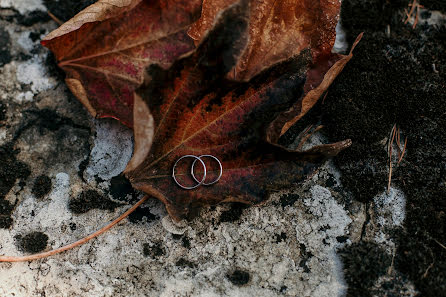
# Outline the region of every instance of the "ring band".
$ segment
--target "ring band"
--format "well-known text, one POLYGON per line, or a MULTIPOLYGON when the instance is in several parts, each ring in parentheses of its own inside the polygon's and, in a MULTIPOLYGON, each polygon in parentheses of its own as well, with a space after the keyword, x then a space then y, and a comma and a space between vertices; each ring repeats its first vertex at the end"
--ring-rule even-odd
POLYGON ((184 155, 176 161, 173 167, 172 173, 172 177, 177 185, 184 189, 189 190, 194 189, 198 187, 203 184, 206 178, 206 167, 204 162, 199 157, 192 155, 184 155), (197 183, 196 185, 188 187, 181 184, 180 184, 176 178, 175 173, 175 169, 177 165, 179 162, 180 161, 186 158, 194 158, 195 160, 193 164, 195 164, 197 160, 201 163, 204 169, 204 172, 202 180, 200 181, 197 180, 193 174, 194 179, 197 183))
POLYGON ((191 169, 191 174, 194 180, 198 183, 200 183, 199 182, 194 173, 194 168, 197 161, 197 160, 203 158, 201 157, 205 157, 212 158, 218 162, 220 168, 220 172, 219 176, 212 182, 208 183, 203 182, 206 180, 203 180, 201 184, 205 186, 208 186, 214 184, 219 181, 222 175, 222 171, 223 171, 222 165, 219 159, 212 155, 202 155, 198 157, 199 158, 193 161, 191 169))

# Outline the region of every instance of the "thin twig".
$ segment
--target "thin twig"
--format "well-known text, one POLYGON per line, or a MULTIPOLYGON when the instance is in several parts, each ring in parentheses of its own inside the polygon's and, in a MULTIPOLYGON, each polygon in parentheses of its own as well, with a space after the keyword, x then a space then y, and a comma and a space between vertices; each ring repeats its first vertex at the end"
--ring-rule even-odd
POLYGON ((390 267, 388 269, 387 274, 390 275, 392 274, 392 272, 394 265, 395 253, 396 249, 394 246, 392 253, 392 259, 390 267))
POLYGON ((397 165, 399 165, 403 158, 406 150, 407 144, 407 138, 406 136, 403 149, 400 157, 398 161, 397 165))
POLYGON ((320 104, 324 104, 326 98, 328 94, 328 91, 327 91, 324 96, 322 100, 322 103, 320 104))
POLYGON ((412 17, 413 17, 413 13, 416 11, 415 17, 414 18, 414 22, 412 28, 415 29, 417 24, 418 24, 420 11, 420 8, 424 8, 424 6, 419 4, 417 1, 418 0, 413 0, 413 2, 407 6, 411 7, 410 11, 408 13, 407 9, 404 9, 406 16, 406 20, 405 18, 404 24, 407 24, 412 17))
POLYGON ((104 227, 97 231, 75 242, 59 248, 46 252, 25 256, 0 256, 0 262, 19 262, 30 261, 39 259, 47 257, 69 250, 81 245, 98 236, 102 234, 117 224, 133 212, 143 203, 150 197, 146 195, 133 206, 128 210, 116 219, 104 227))
POLYGON ((302 138, 296 150, 300 150, 302 147, 311 136, 315 133, 323 128, 323 125, 320 125, 314 129, 311 133, 307 133, 309 132, 307 131, 306 135, 302 138))
POLYGON ((423 279, 427 277, 429 271, 433 266, 435 262, 432 262, 426 270, 423 275, 422 278, 423 279))
POLYGON ((62 21, 49 11, 47 11, 47 13, 53 21, 54 20, 58 25, 62 25, 64 22, 62 21))
POLYGON ((412 4, 409 4, 409 7, 411 7, 411 9, 409 13, 408 14, 406 9, 405 9, 407 17, 407 18, 404 23, 404 24, 408 24, 407 23, 412 16, 412 14, 415 8, 416 0, 413 0, 412 4))
POLYGON ((396 132, 396 124, 395 124, 392 129, 391 135, 391 139, 389 143, 388 149, 389 161, 389 172, 388 181, 387 194, 391 193, 390 192, 390 189, 392 173, 392 152, 393 144, 396 132))
POLYGON ((441 243, 435 239, 432 239, 443 248, 446 249, 446 246, 441 243))
POLYGON ((396 140, 397 148, 398 160, 400 157, 401 153, 400 134, 400 130, 398 126, 396 134, 396 140))

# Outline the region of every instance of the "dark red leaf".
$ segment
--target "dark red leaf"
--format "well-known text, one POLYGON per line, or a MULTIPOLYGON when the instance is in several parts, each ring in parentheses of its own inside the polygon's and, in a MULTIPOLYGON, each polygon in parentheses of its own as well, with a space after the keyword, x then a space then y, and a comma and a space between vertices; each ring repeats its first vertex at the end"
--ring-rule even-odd
POLYGON ((88 7, 59 28, 51 33, 41 42, 55 54, 60 66, 67 74, 66 81, 69 88, 95 117, 112 117, 117 119, 132 127, 133 97, 134 90, 143 82, 143 74, 145 67, 151 64, 157 64, 163 67, 168 67, 180 56, 194 49, 193 41, 186 33, 189 27, 200 15, 201 0, 101 0, 88 7))
MULTIPOLYGON (((308 63, 313 59, 308 52, 304 52, 261 73, 247 83, 230 81, 224 78, 234 66, 248 41, 248 1, 241 1, 222 14, 212 31, 193 54, 174 63, 168 71, 154 65, 147 70, 147 76, 151 78, 137 93, 135 100, 135 154, 125 171, 133 186, 163 201, 170 215, 177 220, 185 218, 196 213, 200 206, 235 201, 251 204, 264 202, 271 192, 294 184, 305 179, 314 172, 327 156, 333 155, 349 145, 349 141, 319 147, 306 153, 294 152, 265 141, 265 132, 271 121, 281 112, 290 107, 303 93, 308 63), (219 182, 211 186, 201 186, 193 190, 185 190, 176 185, 172 177, 172 169, 175 162, 181 157, 188 154, 197 155, 209 154, 218 158, 223 166, 223 174, 219 182)), ((208 174, 215 177, 220 171, 216 168, 209 170, 208 174)), ((186 178, 190 174, 186 171, 178 174, 179 178, 186 178)))

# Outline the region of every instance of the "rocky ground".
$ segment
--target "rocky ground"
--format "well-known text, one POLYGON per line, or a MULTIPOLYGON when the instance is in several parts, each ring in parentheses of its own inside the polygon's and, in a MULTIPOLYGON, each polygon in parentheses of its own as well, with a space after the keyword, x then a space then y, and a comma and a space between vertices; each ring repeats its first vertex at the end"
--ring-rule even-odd
MULTIPOLYGON (((289 146, 306 121, 320 120, 327 128, 311 142, 352 138, 353 146, 323 166, 317 174, 304 183, 276 194, 264 205, 249 208, 237 203, 207 208, 193 221, 173 224, 160 202, 152 199, 127 219, 105 234, 79 248, 48 258, 28 263, 0 263, 0 296, 432 296, 446 296, 446 28, 444 23, 446 8, 443 1, 424 1, 417 28, 402 21, 409 1, 359 0, 344 0, 341 14, 346 35, 341 37, 349 44, 360 31, 366 33, 353 58, 332 87, 324 101, 282 140, 289 146), (407 152, 402 162, 394 170, 391 191, 386 193, 388 171, 386 141, 395 122, 408 139, 407 152)), ((120 175, 132 153, 132 132, 113 120, 94 120, 69 92, 51 54, 39 44, 39 40, 58 25, 48 16, 48 11, 64 21, 93 1, 0 0, 0 255, 21 255, 52 249, 74 241, 96 230, 122 213, 140 197, 120 175)), ((337 46, 341 50, 346 48, 341 41, 337 46)))

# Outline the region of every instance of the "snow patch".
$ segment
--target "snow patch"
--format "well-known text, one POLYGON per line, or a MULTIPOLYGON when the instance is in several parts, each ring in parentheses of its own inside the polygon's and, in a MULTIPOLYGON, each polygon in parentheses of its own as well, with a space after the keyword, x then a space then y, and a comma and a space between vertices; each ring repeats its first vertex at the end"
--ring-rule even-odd
POLYGON ((41 61, 35 58, 25 62, 19 63, 17 67, 17 71, 16 75, 19 82, 24 84, 31 85, 31 91, 35 94, 53 88, 56 84, 54 78, 49 77, 48 72, 46 68, 41 61))
POLYGON ((31 91, 26 91, 28 92, 22 92, 17 95, 18 96, 14 98, 14 101, 20 104, 25 102, 29 102, 33 101, 34 95, 31 91))
POLYGON ((374 197, 374 225, 376 226, 376 230, 374 233, 374 240, 386 247, 389 254, 392 254, 393 249, 395 248, 395 244, 392 239, 391 235, 390 235, 388 230, 402 225, 405 218, 405 211, 406 199, 403 192, 391 187, 389 193, 385 192, 374 197))
POLYGON ((6 129, 2 129, 4 128, 0 129, 0 144, 1 146, 6 138, 6 131, 7 133, 6 129))
MULTIPOLYGON (((348 227, 352 221, 342 206, 338 204, 328 189, 316 184, 310 190, 311 196, 307 197, 302 201, 305 208, 306 206, 305 217, 302 213, 297 215, 302 217, 298 219, 301 223, 296 225, 296 234, 298 242, 305 246, 305 250, 313 255, 325 256, 324 263, 326 269, 332 272, 327 282, 322 282, 311 292, 311 296, 342 296, 347 288, 342 271, 342 264, 335 252, 335 250, 343 245, 337 241, 337 237, 348 235, 348 227)), ((313 258, 312 257, 307 265, 311 267, 313 258)))
POLYGON ((94 181, 96 176, 104 180, 108 180, 120 174, 124 170, 132 155, 133 149, 133 131, 114 120, 104 119, 101 120, 95 120, 96 124, 96 137, 94 141, 94 146, 91 152, 89 164, 84 174, 84 176, 89 183, 94 181))
POLYGON ((28 232, 30 229, 35 230, 49 230, 57 228, 65 222, 70 221, 72 215, 68 208, 68 203, 70 196, 70 178, 68 174, 64 173, 58 173, 55 178, 54 185, 47 202, 43 202, 44 205, 32 195, 27 196, 24 200, 18 207, 14 215, 15 217, 13 230, 19 233, 24 232, 28 232), (33 217, 29 219, 29 213, 35 212, 33 217), (25 222, 28 218, 31 222, 25 222), (50 214, 58 214, 56 215, 48 215, 50 214))
POLYGON ((34 42, 29 38, 30 32, 22 32, 17 39, 17 42, 20 46, 21 47, 28 52, 29 52, 33 49, 34 45, 34 42))
POLYGON ((22 15, 35 10, 46 11, 46 7, 43 4, 41 0, 0 0, 0 8, 8 8, 15 9, 21 13, 22 15))
POLYGON ((389 193, 385 192, 379 195, 374 198, 375 208, 375 212, 377 216, 376 220, 379 225, 383 227, 390 227, 401 226, 404 220, 405 216, 405 209, 406 201, 405 196, 403 192, 399 190, 391 187, 389 193))
POLYGON ((335 43, 333 47, 332 52, 337 53, 346 53, 348 49, 348 47, 347 36, 343 27, 342 26, 341 21, 340 19, 336 27, 336 36, 335 43))

